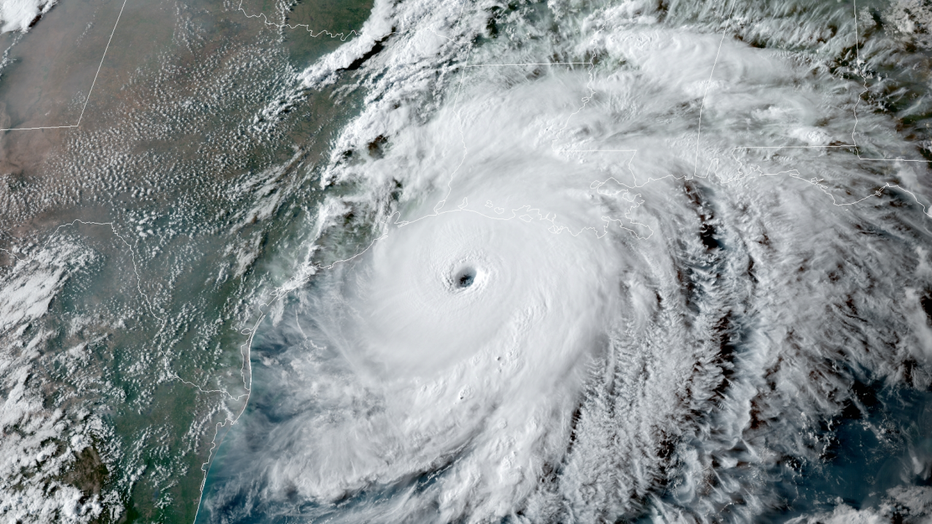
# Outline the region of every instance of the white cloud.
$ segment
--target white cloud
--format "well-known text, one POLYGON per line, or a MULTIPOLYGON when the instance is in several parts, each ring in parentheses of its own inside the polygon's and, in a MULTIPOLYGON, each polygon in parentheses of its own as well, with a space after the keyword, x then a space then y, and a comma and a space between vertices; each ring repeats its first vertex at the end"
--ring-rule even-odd
POLYGON ((20 31, 27 32, 31 23, 38 16, 47 12, 56 4, 56 0, 0 0, 0 32, 20 31))

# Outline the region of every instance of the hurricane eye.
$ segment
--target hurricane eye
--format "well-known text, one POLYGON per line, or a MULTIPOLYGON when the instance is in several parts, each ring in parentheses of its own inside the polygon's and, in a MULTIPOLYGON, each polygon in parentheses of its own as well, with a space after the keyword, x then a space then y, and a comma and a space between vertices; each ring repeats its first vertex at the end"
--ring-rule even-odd
POLYGON ((459 270, 456 274, 453 280, 454 286, 458 289, 464 289, 470 287, 474 283, 476 276, 476 271, 472 268, 468 267, 459 270))

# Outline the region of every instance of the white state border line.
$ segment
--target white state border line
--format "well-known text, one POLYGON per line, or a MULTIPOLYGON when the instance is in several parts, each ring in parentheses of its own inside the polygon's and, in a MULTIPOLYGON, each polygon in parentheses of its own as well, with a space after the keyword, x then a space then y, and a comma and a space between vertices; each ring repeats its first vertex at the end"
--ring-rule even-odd
POLYGON ((25 131, 55 129, 71 129, 78 128, 81 122, 95 85, 110 46, 117 27, 119 23, 126 4, 127 0, 124 0, 110 35, 93 80, 81 110, 77 123, 70 125, 27 127, 0 128, 0 132, 7 131, 25 131))
MULTIPOLYGON (((862 86, 864 90, 859 93, 853 109, 854 122, 851 133, 851 144, 834 145, 786 146, 736 146, 731 150, 744 149, 800 149, 807 148, 818 149, 841 148, 853 148, 859 161, 894 162, 928 163, 932 161, 923 159, 885 158, 861 157, 860 148, 856 140, 857 127, 859 123, 857 110, 861 100, 860 96, 869 91, 867 84, 867 78, 862 68, 863 63, 860 57, 860 52, 858 18, 857 0, 852 0, 853 9, 856 62, 856 72, 862 79, 862 86)), ((892 185, 888 183, 883 187, 898 187, 903 188, 896 184, 892 185)), ((701 124, 701 112, 700 114, 700 126, 701 124)))
MULTIPOLYGON (((928 163, 932 161, 923 159, 885 158, 861 157, 860 148, 856 141, 856 130, 859 123, 857 109, 860 104, 862 94, 869 91, 867 84, 867 78, 861 67, 863 63, 860 57, 860 50, 858 21, 857 0, 852 0, 853 8, 855 40, 854 44, 856 55, 856 72, 862 79, 862 85, 864 89, 858 96, 853 109, 854 122, 851 133, 852 144, 820 146, 816 145, 804 146, 736 146, 731 150, 744 149, 800 149, 807 148, 818 149, 841 148, 853 148, 859 161, 895 162, 928 163)), ((916 197, 916 195, 896 184, 887 184, 883 187, 898 187, 916 197)), ((869 197, 857 201, 859 202, 869 197)))
POLYGON ((696 177, 698 171, 701 140, 701 131, 702 115, 704 108, 705 101, 707 97, 709 88, 711 85, 714 73, 727 32, 723 31, 722 37, 718 46, 716 55, 711 68, 708 80, 706 82, 705 88, 700 103, 698 119, 696 148, 694 160, 694 171, 693 176, 696 177))
POLYGON ((563 65, 581 65, 592 66, 593 64, 589 62, 529 62, 527 63, 496 63, 474 64, 465 64, 461 67, 497 67, 520 66, 540 66, 563 65))
POLYGON ((360 33, 355 30, 351 30, 337 33, 333 33, 327 30, 321 30, 315 34, 309 24, 295 24, 270 22, 265 13, 260 12, 259 14, 251 15, 242 7, 245 0, 240 0, 238 11, 242 12, 246 18, 255 19, 262 18, 264 25, 280 29, 289 28, 293 30, 303 28, 309 33, 312 38, 317 38, 324 34, 332 38, 338 38, 343 42, 352 35, 355 36, 360 36, 360 33))

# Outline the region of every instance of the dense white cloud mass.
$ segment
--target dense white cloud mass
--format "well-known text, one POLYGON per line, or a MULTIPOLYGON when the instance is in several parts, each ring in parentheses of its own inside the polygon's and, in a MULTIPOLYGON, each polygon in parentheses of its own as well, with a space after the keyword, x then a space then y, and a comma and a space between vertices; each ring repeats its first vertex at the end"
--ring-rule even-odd
MULTIPOLYGON (((353 196, 333 197, 321 210, 319 250, 335 232, 369 223, 378 239, 359 255, 321 271, 275 307, 256 345, 254 394, 201 506, 204 520, 319 518, 334 522, 492 522, 597 522, 647 515, 658 521, 753 520, 785 512, 816 520, 828 504, 838 519, 848 510, 814 479, 844 475, 843 468, 829 471, 830 455, 844 452, 838 426, 885 402, 875 390, 929 390, 932 341, 923 304, 932 286, 924 163, 893 160, 920 158, 897 131, 897 121, 879 111, 858 110, 863 83, 837 75, 814 55, 762 49, 708 28, 660 22, 666 14, 647 1, 584 7, 558 1, 534 11, 498 4, 377 3, 366 35, 305 72, 301 89, 331 82, 335 73, 367 53, 361 76, 368 93, 364 110, 339 136, 322 183, 358 187, 353 196), (496 19, 503 27, 490 29, 489 12, 508 12, 496 19)), ((898 419, 900 438, 869 421, 858 429, 900 455, 878 492, 929 477, 932 450, 906 434, 927 435, 928 422, 898 419)), ((854 42, 853 18, 824 43, 842 49, 854 42)), ((815 21, 792 27, 796 39, 823 38, 815 21)), ((929 508, 919 505, 898 514, 921 518, 929 508)), ((773 20, 772 32, 790 31, 773 20)))
MULTIPOLYGON (((93 262, 93 254, 65 242, 61 246, 40 250, 29 262, 21 261, 12 276, 0 280, 0 344, 4 348, 0 355, 0 466, 0 516, 12 522, 88 522, 102 515, 102 493, 87 495, 63 480, 90 443, 92 437, 105 435, 105 429, 99 417, 90 416, 86 411, 77 415, 65 412, 61 407, 44 405, 42 393, 35 379, 45 345, 57 334, 52 330, 37 329, 40 319, 48 313, 49 306, 68 281, 70 274, 93 262)), ((61 359, 80 369, 83 347, 79 347, 61 359)))
POLYGON ((0 3, 0 32, 20 31, 26 32, 37 17, 49 11, 57 2, 56 0, 2 0, 0 3))

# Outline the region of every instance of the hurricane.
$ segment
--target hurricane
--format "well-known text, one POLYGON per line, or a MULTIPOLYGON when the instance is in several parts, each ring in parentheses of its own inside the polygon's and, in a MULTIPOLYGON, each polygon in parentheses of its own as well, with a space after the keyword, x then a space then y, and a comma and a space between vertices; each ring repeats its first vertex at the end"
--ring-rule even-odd
POLYGON ((360 34, 299 74, 266 114, 267 118, 350 70, 356 81, 333 95, 334 104, 360 104, 319 161, 320 203, 311 242, 295 248, 303 263, 269 300, 250 344, 250 396, 245 410, 222 440, 208 472, 198 519, 204 522, 712 522, 849 522, 853 518, 927 519, 932 513, 932 297, 928 145, 917 132, 926 97, 914 73, 928 54, 913 18, 879 3, 753 2, 377 2, 360 34))

